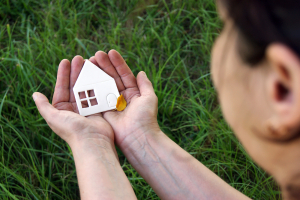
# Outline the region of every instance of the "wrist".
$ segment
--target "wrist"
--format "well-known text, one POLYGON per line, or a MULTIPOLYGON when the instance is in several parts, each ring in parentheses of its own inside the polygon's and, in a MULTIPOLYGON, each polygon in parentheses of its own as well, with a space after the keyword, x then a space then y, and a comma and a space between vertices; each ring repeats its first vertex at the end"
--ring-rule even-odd
POLYGON ((157 146, 157 144, 163 142, 164 139, 169 138, 158 128, 156 129, 150 129, 144 130, 140 129, 137 131, 132 133, 125 138, 119 146, 122 151, 125 155, 126 157, 135 156, 133 155, 138 156, 137 154, 144 154, 142 153, 144 150, 145 146, 157 146))
POLYGON ((112 138, 106 135, 107 134, 103 134, 96 132, 87 132, 83 133, 79 134, 81 135, 76 135, 69 140, 67 142, 71 148, 75 148, 80 146, 81 147, 85 147, 93 141, 101 141, 107 143, 107 145, 114 146, 114 138, 112 138))
POLYGON ((118 158, 115 147, 114 142, 112 139, 104 135, 97 133, 88 133, 84 138, 71 140, 73 141, 69 143, 69 144, 72 150, 75 159, 97 158, 105 153, 109 154, 113 153, 113 154, 117 159, 118 161, 118 158))

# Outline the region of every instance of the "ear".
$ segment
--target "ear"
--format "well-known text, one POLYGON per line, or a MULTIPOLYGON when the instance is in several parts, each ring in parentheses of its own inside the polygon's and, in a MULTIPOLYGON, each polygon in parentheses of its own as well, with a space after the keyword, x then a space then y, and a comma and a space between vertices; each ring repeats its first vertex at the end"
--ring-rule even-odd
POLYGON ((279 140, 290 140, 299 135, 300 133, 300 61, 297 54, 293 52, 290 48, 282 44, 271 44, 267 49, 266 54, 266 58, 268 63, 270 67, 270 72, 267 78, 268 85, 267 89, 268 91, 268 95, 271 100, 271 105, 273 109, 273 116, 268 120, 267 125, 267 134, 270 139, 279 140))

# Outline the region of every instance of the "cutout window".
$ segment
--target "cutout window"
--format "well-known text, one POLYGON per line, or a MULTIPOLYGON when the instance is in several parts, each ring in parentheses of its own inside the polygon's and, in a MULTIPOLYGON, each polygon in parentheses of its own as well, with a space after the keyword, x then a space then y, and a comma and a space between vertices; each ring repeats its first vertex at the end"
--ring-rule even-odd
POLYGON ((80 99, 85 99, 86 97, 86 95, 84 91, 82 92, 77 93, 79 94, 80 99))
POLYGON ((87 100, 83 100, 85 101, 81 101, 82 108, 88 108, 89 107, 88 104, 87 100))
POLYGON ((79 92, 78 93, 81 103, 82 108, 89 108, 89 107, 98 105, 98 104, 95 94, 94 90, 88 90, 79 92))
POLYGON ((88 93, 89 97, 95 97, 95 93, 94 90, 88 90, 88 93))
POLYGON ((99 105, 98 104, 96 97, 95 99, 91 99, 90 102, 91 102, 91 106, 99 105))

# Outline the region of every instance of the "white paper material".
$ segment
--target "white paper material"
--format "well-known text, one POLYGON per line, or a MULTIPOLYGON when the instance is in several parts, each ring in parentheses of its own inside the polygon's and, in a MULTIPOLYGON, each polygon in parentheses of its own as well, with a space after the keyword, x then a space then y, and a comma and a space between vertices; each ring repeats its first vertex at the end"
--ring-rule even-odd
POLYGON ((91 62, 86 59, 84 65, 81 71, 73 88, 73 90, 80 116, 86 116, 110 110, 116 109, 117 98, 120 96, 115 80, 91 62), (80 98, 79 93, 83 93, 81 92, 85 93, 85 98, 80 98), (87 107, 82 106, 82 102, 87 102, 88 103, 87 107), (93 89, 95 96, 90 94, 93 89), (96 102, 97 100, 97 105, 91 105, 96 102))

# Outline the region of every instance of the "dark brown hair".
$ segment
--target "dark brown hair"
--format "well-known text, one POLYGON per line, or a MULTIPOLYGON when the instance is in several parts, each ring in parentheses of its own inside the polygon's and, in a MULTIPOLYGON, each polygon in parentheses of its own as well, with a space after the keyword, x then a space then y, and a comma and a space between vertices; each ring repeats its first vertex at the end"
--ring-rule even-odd
POLYGON ((228 11, 229 16, 233 19, 240 33, 240 39, 238 49, 243 60, 248 63, 254 65, 263 60, 267 46, 271 43, 276 42, 280 42, 287 45, 300 55, 300 0, 220 0, 225 6, 228 11))

